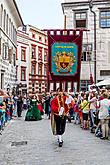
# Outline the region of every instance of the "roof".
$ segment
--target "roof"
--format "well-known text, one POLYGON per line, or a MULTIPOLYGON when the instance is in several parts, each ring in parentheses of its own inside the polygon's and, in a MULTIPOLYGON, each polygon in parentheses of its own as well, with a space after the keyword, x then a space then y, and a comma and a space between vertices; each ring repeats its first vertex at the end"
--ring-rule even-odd
POLYGON ((16 2, 17 1, 13 0, 13 2, 14 4, 19 17, 22 25, 24 25, 24 22, 23 21, 20 13, 16 2))

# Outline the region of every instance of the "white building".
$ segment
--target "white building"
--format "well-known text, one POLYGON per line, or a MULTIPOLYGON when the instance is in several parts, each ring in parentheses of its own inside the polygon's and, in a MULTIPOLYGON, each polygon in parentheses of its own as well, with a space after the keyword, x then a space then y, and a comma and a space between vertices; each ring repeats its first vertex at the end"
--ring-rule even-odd
POLYGON ((18 30, 17 33, 17 46, 16 61, 16 79, 17 89, 17 93, 21 92, 23 94, 27 94, 27 92, 29 84, 29 34, 21 30, 18 30))
POLYGON ((62 7, 64 15, 66 15, 66 28, 74 29, 78 28, 82 28, 86 30, 88 29, 90 31, 86 31, 84 32, 83 41, 82 57, 81 76, 81 89, 83 90, 87 90, 87 86, 89 83, 90 78, 90 74, 91 72, 94 78, 94 64, 96 59, 96 82, 107 78, 110 77, 110 0, 93 0, 93 9, 92 7, 93 12, 90 11, 89 4, 89 0, 64 0, 64 3, 62 3, 62 7), (94 42, 94 17, 96 13, 96 58, 95 60, 94 53, 95 55, 94 42), (95 14, 92 13, 95 12, 95 14))
POLYGON ((26 24, 25 29, 20 28, 18 31, 17 46, 18 44, 17 55, 17 80, 18 88, 20 88, 22 94, 25 93, 29 93, 27 94, 32 95, 40 93, 45 92, 47 88, 47 63, 48 51, 48 47, 47 34, 41 30, 31 25, 27 25, 26 24))
POLYGON ((5 89, 11 92, 16 86, 16 61, 15 56, 16 58, 17 39, 17 29, 18 27, 23 25, 23 22, 21 17, 17 6, 15 0, 0 0, 0 88, 5 89))

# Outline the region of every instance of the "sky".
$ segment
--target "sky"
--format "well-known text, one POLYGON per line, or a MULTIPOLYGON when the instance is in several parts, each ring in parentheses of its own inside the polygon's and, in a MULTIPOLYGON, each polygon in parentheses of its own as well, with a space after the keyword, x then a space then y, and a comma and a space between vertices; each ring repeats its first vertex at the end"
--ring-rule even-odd
POLYGON ((20 12, 22 18, 25 25, 28 24, 35 26, 36 28, 43 29, 47 29, 64 28, 64 18, 62 9, 61 4, 62 2, 63 4, 64 0, 16 0, 17 5, 20 12))

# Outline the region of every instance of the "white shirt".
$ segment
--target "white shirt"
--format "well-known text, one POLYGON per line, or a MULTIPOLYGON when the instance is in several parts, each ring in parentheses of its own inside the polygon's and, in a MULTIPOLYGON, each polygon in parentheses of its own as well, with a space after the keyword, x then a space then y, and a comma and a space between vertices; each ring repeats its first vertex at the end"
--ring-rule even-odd
POLYGON ((99 115, 99 119, 104 119, 109 115, 108 110, 108 109, 110 105, 110 100, 106 98, 100 101, 99 115))
POLYGON ((73 98, 70 94, 68 98, 67 96, 66 99, 65 104, 69 105, 73 100, 73 98))

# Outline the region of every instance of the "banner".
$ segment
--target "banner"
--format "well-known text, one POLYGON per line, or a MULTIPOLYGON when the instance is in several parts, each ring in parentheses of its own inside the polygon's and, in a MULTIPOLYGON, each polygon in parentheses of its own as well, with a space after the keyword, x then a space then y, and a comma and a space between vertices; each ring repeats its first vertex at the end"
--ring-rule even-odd
POLYGON ((51 73, 53 73, 53 75, 65 76, 69 75, 67 76, 75 75, 77 72, 77 45, 73 43, 65 43, 61 42, 57 42, 52 45, 52 58, 51 63, 52 61, 51 66, 52 64, 51 70, 52 68, 51 73))
POLYGON ((65 89, 67 90, 68 86, 67 83, 70 82, 72 83, 71 87, 73 90, 74 84, 75 83, 77 83, 77 91, 79 91, 80 84, 80 80, 81 62, 82 48, 82 44, 83 30, 73 29, 52 29, 48 30, 44 30, 47 31, 48 39, 48 72, 47 70, 48 78, 48 86, 50 86, 50 82, 53 82, 54 84, 54 90, 55 90, 57 82, 60 83, 60 88, 62 88, 62 85, 64 81, 65 83, 65 89))

